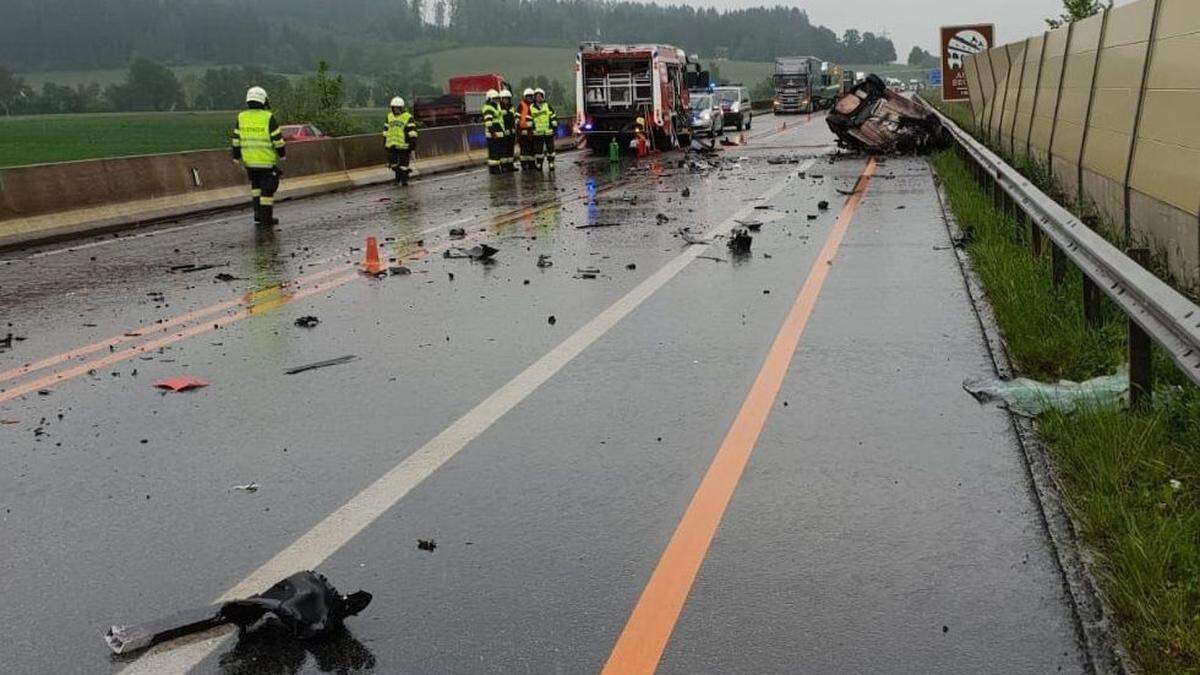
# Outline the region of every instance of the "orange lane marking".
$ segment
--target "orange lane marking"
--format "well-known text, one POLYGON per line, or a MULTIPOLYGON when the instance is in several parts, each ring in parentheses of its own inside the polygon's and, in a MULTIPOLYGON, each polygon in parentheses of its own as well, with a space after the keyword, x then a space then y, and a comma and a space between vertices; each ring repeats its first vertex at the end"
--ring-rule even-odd
MULTIPOLYGON (((66 351, 26 364, 0 372, 0 382, 4 382, 59 365, 71 360, 101 351, 110 347, 127 343, 158 333, 166 332, 171 328, 238 307, 245 307, 253 304, 244 296, 211 305, 165 320, 160 323, 143 325, 119 335, 66 351)), ((561 200, 555 199, 545 203, 537 204, 496 216, 489 226, 494 229, 559 205, 561 200)), ((331 264, 326 268, 285 282, 284 286, 295 287, 321 279, 345 270, 343 265, 331 264)), ((629 182, 624 180, 614 182, 597 189, 597 193, 606 192, 629 182)), ((576 197, 566 203, 577 201, 584 197, 576 197)), ((257 309, 258 314, 265 310, 261 307, 257 309)))
MULTIPOLYGON (((155 324, 145 324, 123 334, 47 357, 24 365, 0 372, 0 383, 66 362, 73 359, 100 351, 109 347, 129 342, 161 332, 165 332, 172 327, 246 304, 244 297, 221 302, 182 314, 155 324)), ((336 266, 324 270, 308 274, 286 282, 288 286, 302 285, 331 275, 345 268, 336 266)))
MULTIPOLYGON (((0 393, 0 403, 28 394, 85 374, 90 371, 121 362, 188 338, 207 333, 234 322, 258 314, 262 311, 252 307, 246 307, 237 312, 213 319, 209 322, 188 327, 170 335, 147 341, 131 347, 18 385, 0 393)), ((272 308, 322 292, 334 289, 360 276, 359 271, 355 270, 300 290, 271 303, 272 308)))
MULTIPOLYGON (((0 393, 0 403, 73 379, 89 372, 216 329, 248 317, 257 315, 321 291, 336 288, 360 276, 356 271, 331 280, 324 285, 320 284, 256 304, 250 300, 252 292, 240 299, 226 302, 186 314, 170 321, 172 325, 186 323, 188 319, 211 315, 224 309, 243 307, 239 311, 209 320, 204 323, 184 328, 173 334, 143 342, 121 351, 112 353, 17 385, 0 393)), ((121 335, 111 340, 70 351, 0 374, 0 382, 6 377, 19 376, 124 342, 139 339, 130 332, 130 336, 121 335)), ((565 202, 556 199, 551 202, 501 215, 490 224, 493 228, 514 222, 522 217, 586 198, 577 197, 565 202)), ((329 269, 302 277, 289 283, 288 287, 296 287, 301 278, 309 282, 347 271, 345 267, 334 266, 329 269)), ((448 247, 448 243, 433 249, 422 249, 410 255, 400 255, 414 261, 422 259, 431 253, 448 247)), ((620 180, 598 188, 596 194, 625 185, 630 181, 620 180)), ((168 326, 165 322, 152 327, 155 332, 168 326)), ((478 237, 468 236, 468 241, 478 237)))
POLYGON ((602 671, 605 675, 649 674, 655 671, 697 574, 767 419, 844 235, 857 210, 876 167, 875 160, 870 159, 859 177, 854 194, 847 201, 833 226, 734 421, 692 498, 615 645, 602 671))

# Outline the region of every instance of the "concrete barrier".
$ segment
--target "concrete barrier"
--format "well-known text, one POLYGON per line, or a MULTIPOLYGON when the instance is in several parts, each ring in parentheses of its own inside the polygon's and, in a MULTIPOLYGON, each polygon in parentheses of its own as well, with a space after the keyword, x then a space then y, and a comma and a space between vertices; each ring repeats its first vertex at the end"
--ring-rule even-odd
MULTIPOLYGON (((0 248, 40 241, 128 227, 132 225, 247 204, 249 190, 244 169, 231 160, 228 150, 223 149, 34 165, 0 169, 0 248)), ((289 145, 278 200, 284 200, 390 181, 382 134, 367 134, 289 145)), ((484 163, 486 141, 480 124, 423 129, 413 163, 418 172, 426 174, 453 170, 484 163)), ((575 147, 572 137, 564 135, 556 141, 563 150, 575 147)))
POLYGON ((1048 167, 1068 199, 1093 206, 1111 228, 1133 241, 1153 245, 1165 257, 1172 273, 1188 289, 1200 289, 1200 125, 1195 112, 1200 106, 1200 4, 1194 0, 1138 0, 1019 43, 998 46, 968 58, 966 70, 974 119, 981 135, 999 149, 1015 157, 1027 156, 1048 167))

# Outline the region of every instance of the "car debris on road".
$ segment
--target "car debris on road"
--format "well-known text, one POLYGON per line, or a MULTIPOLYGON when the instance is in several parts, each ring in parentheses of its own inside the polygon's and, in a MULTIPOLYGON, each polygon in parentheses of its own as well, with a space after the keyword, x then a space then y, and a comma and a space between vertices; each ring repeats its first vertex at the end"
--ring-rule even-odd
POLYGON ((373 595, 361 590, 343 596, 323 575, 310 571, 301 571, 281 580, 262 593, 243 599, 182 611, 157 620, 131 626, 112 625, 103 638, 115 654, 126 654, 141 650, 162 642, 193 634, 226 624, 238 625, 241 635, 271 634, 297 640, 319 639, 335 633, 343 627, 345 618, 359 614, 370 604, 373 595))
POLYGON ((358 359, 357 355, 347 355, 331 359, 286 369, 284 372, 289 375, 297 374, 316 369, 348 363, 358 359))

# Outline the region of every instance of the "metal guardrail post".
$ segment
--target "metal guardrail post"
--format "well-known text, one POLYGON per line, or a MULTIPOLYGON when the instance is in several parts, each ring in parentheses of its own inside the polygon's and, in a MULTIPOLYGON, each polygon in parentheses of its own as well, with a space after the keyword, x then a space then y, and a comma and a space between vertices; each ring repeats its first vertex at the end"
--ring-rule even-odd
MULTIPOLYGON (((1147 407, 1151 403, 1153 386, 1152 352, 1153 346, 1150 335, 1130 317, 1127 321, 1128 337, 1127 341, 1130 385, 1129 390, 1130 407, 1135 409, 1147 407)), ((1150 250, 1145 248, 1136 248, 1128 251, 1128 255, 1140 265, 1144 266, 1150 262, 1150 250)))
POLYGON ((1092 330, 1099 328, 1101 321, 1100 311, 1102 299, 1100 288, 1086 275, 1082 275, 1082 303, 1085 325, 1092 330))
POLYGON ((1052 282, 1055 287, 1061 286, 1065 278, 1067 267, 1067 262, 1066 257, 1061 249, 1056 245, 1051 244, 1051 272, 1052 282))

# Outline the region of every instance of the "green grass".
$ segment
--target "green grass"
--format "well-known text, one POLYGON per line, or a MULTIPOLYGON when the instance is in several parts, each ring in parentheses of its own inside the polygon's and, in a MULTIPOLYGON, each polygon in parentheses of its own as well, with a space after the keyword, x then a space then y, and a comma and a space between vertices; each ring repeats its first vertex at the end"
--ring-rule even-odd
POLYGON ((233 112, 172 112, 168 113, 128 113, 0 117, 0 166, 9 166, 104 157, 123 156, 223 147, 227 145, 234 118, 233 112))
MULTIPOLYGON (((1102 406, 1068 414, 1050 411, 1039 418, 1037 429, 1055 464, 1069 508, 1079 524, 1082 541, 1093 553, 1091 566, 1115 614, 1123 640, 1135 660, 1149 673, 1200 673, 1200 393, 1157 349, 1153 367, 1159 384, 1153 405, 1140 412, 1102 406)), ((1124 361, 1124 319, 1114 308, 1106 307, 1099 329, 1087 330, 1082 321, 1080 277, 1073 271, 1058 289, 1052 285, 1048 257, 1034 258, 1011 220, 995 209, 955 152, 946 150, 930 159, 947 193, 949 205, 966 236, 966 249, 992 306, 1017 370, 1023 375, 1043 380, 1082 379, 1111 372, 1124 361)))

